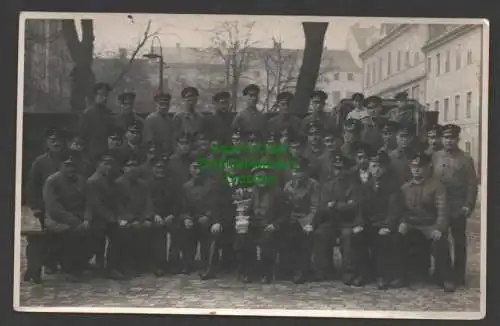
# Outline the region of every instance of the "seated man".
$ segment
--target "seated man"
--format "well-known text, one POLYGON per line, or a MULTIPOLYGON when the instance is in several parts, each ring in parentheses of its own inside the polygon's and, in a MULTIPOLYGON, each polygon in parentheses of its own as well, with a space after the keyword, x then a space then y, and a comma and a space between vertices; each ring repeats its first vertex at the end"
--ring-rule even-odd
POLYGON ((291 258, 290 262, 295 273, 293 280, 297 285, 305 282, 311 264, 311 260, 313 240, 312 233, 313 229, 312 224, 319 202, 320 191, 318 182, 308 176, 308 171, 309 165, 307 159, 301 158, 297 165, 292 168, 292 180, 288 181, 284 188, 284 195, 287 203, 291 208, 291 213, 289 219, 284 227, 286 235, 286 249, 289 254, 284 256, 291 258))
POLYGON ((340 237, 342 259, 343 279, 346 285, 362 286, 364 282, 360 259, 361 259, 362 232, 364 227, 362 212, 360 208, 360 192, 358 184, 350 174, 345 163, 345 158, 338 153, 332 160, 332 178, 322 186, 321 200, 318 213, 314 221, 314 251, 316 280, 321 281, 328 278, 328 270, 332 260, 332 249, 335 239, 340 237))
POLYGON ((272 279, 276 253, 276 247, 279 240, 279 234, 285 217, 283 195, 281 189, 276 184, 276 179, 272 172, 271 166, 260 165, 252 169, 253 180, 255 184, 248 206, 246 214, 249 217, 248 232, 237 234, 236 244, 239 257, 242 261, 243 282, 250 282, 253 276, 261 277, 262 283, 270 283, 272 279), (256 260, 257 256, 256 247, 259 245, 261 261, 257 263, 256 260))
POLYGON ((190 274, 194 268, 194 260, 198 243, 200 244, 200 253, 202 264, 202 272, 200 276, 203 280, 214 277, 214 272, 212 264, 216 252, 217 244, 216 242, 222 231, 223 226, 216 205, 216 191, 217 183, 204 171, 199 168, 199 160, 204 157, 197 157, 190 164, 190 168, 191 179, 183 185, 182 189, 181 212, 181 217, 183 221, 182 236, 182 247, 183 273, 190 274))
POLYGON ((60 170, 48 178, 45 183, 43 190, 43 198, 45 206, 46 217, 45 224, 47 231, 58 233, 62 250, 61 264, 64 271, 70 281, 80 281, 91 254, 89 243, 90 236, 89 229, 89 221, 84 219, 85 199, 85 182, 84 177, 78 174, 75 160, 71 154, 63 161, 60 170))
POLYGON ((171 242, 168 255, 169 259, 170 267, 169 271, 175 274, 179 271, 179 244, 180 240, 179 236, 181 227, 179 216, 179 198, 178 194, 180 190, 166 170, 166 155, 163 157, 157 156, 151 160, 151 167, 152 179, 150 180, 152 204, 154 213, 153 234, 153 250, 154 272, 157 277, 164 276, 167 271, 167 231, 171 237, 171 242))
POLYGON ((104 253, 106 250, 106 236, 109 240, 109 244, 107 248, 107 260, 105 268, 107 277, 118 280, 125 279, 124 272, 124 262, 126 235, 123 226, 124 222, 120 223, 118 216, 118 210, 113 177, 112 173, 115 162, 115 157, 110 153, 106 153, 100 157, 97 163, 96 172, 87 180, 86 191, 86 208, 85 215, 86 219, 90 221, 91 230, 93 235, 93 247, 97 257, 105 257, 104 253))
MULTIPOLYGON (((426 236, 426 238, 432 242, 432 254, 436 261, 436 271, 440 274, 439 279, 443 281, 442 286, 446 292, 453 292, 455 288, 452 275, 450 260, 449 244, 447 236, 449 221, 446 210, 446 194, 444 186, 436 179, 430 176, 430 169, 431 158, 424 153, 418 153, 410 159, 410 166, 412 178, 409 182, 405 183, 402 188, 403 200, 403 211, 402 220, 399 226, 400 241, 404 241, 405 236, 411 230, 417 230, 426 236)), ((403 275, 403 266, 401 266, 399 272, 403 275)), ((395 248, 402 248, 401 244, 395 248)), ((404 256, 401 252, 399 256, 404 256)))
POLYGON ((148 185, 146 180, 142 179, 137 171, 138 161, 135 156, 131 156, 126 161, 123 175, 116 180, 116 185, 118 198, 119 216, 120 224, 128 228, 128 235, 127 248, 128 256, 126 259, 129 273, 138 273, 147 272, 151 266, 151 232, 153 213, 149 189, 148 185))

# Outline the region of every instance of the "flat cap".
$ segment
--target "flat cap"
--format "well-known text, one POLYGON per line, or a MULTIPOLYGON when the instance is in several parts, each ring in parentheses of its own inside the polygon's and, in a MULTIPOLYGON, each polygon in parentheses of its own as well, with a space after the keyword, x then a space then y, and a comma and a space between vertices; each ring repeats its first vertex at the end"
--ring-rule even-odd
POLYGON ((443 137, 457 137, 460 135, 461 129, 458 125, 454 124, 447 124, 442 127, 442 133, 443 137))
POLYGON ((101 90, 104 90, 108 92, 112 91, 112 88, 110 84, 108 83, 103 82, 99 82, 95 84, 93 88, 93 92, 94 94, 101 90))
POLYGON ((188 86, 190 87, 185 87, 181 92, 181 97, 184 98, 190 97, 193 96, 199 96, 199 92, 197 88, 196 87, 188 86))
POLYGON ((123 92, 125 93, 121 93, 118 97, 118 101, 123 102, 127 101, 131 101, 135 100, 136 96, 137 95, 133 92, 123 92))
POLYGON ((312 93, 311 97, 311 101, 318 100, 322 102, 325 102, 328 97, 328 96, 324 91, 320 90, 316 90, 312 93))
POLYGON ((159 93, 154 96, 154 101, 157 102, 169 102, 171 99, 171 95, 167 93, 159 93))
POLYGON ((388 166, 390 162, 390 159, 387 153, 383 150, 379 150, 377 151, 372 153, 369 158, 370 162, 377 163, 384 166, 388 166))
POLYGON ((67 133, 65 129, 56 127, 50 127, 45 130, 45 137, 51 139, 64 139, 68 137, 67 133))
POLYGON ((399 124, 397 132, 399 134, 414 136, 416 133, 416 127, 414 123, 410 122, 403 122, 399 124))
POLYGON ((442 134, 443 127, 442 126, 438 124, 436 124, 429 126, 427 129, 427 133, 435 133, 439 138, 442 134))
POLYGON ((225 91, 221 92, 219 92, 213 95, 212 99, 214 102, 218 102, 222 100, 226 100, 230 98, 231 96, 229 92, 225 91))
POLYGON ((393 133, 397 131, 399 127, 399 123, 397 121, 385 119, 386 120, 381 121, 380 124, 379 129, 380 127, 381 132, 386 133, 393 133))
POLYGON ((429 165, 431 162, 431 156, 422 151, 419 151, 411 157, 410 161, 410 165, 415 166, 421 167, 429 165))
POLYGON ((260 92, 260 87, 255 84, 251 84, 247 86, 243 89, 243 95, 247 95, 251 93, 255 94, 259 94, 260 92))
POLYGON ((358 153, 363 153, 369 156, 371 156, 372 152, 372 150, 369 144, 362 142, 357 142, 354 146, 355 152, 358 153))
POLYGON ((280 102, 284 101, 287 102, 291 101, 294 97, 294 93, 293 95, 291 92, 285 91, 287 92, 280 92, 277 96, 277 101, 280 102))
POLYGON ((339 153, 335 153, 332 159, 332 166, 339 168, 343 168, 346 164, 346 160, 344 156, 339 153))

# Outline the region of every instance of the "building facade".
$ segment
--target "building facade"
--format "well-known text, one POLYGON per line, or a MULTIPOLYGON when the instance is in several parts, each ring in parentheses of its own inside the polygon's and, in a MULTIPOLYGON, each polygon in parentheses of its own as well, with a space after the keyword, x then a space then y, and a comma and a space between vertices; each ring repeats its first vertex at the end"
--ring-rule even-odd
POLYGON ((425 78, 426 74, 425 59, 422 50, 422 46, 427 42, 429 35, 429 30, 428 25, 408 24, 404 24, 396 25, 392 24, 385 29, 385 35, 360 54, 360 57, 363 62, 363 91, 366 96, 376 95, 383 97, 391 97, 395 94, 402 91, 408 92, 409 96, 414 99, 420 100, 424 97, 425 91, 425 78))
POLYGON ((471 155, 478 165, 480 154, 480 141, 479 137, 480 129, 482 93, 481 77, 482 63, 482 25, 457 25, 446 30, 441 34, 430 39, 423 48, 426 58, 427 71, 426 86, 426 104, 431 110, 439 111, 439 124, 455 123, 462 128, 460 147, 471 155))

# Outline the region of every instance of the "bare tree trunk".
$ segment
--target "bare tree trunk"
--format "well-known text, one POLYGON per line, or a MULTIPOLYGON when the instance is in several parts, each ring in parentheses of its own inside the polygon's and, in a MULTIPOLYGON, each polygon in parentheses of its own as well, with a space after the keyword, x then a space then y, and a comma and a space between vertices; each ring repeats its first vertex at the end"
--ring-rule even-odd
POLYGON ((310 94, 313 92, 318 77, 323 49, 324 38, 329 23, 306 22, 302 22, 305 38, 305 46, 303 58, 295 93, 295 98, 293 102, 292 111, 299 113, 307 113, 310 94))
POLYGON ((91 91, 95 83, 95 76, 92 70, 92 66, 94 45, 94 41, 93 20, 81 20, 82 34, 82 40, 79 41, 74 20, 63 20, 62 25, 62 33, 68 47, 70 54, 75 65, 72 70, 70 76, 72 80, 71 91, 71 98, 70 102, 72 111, 80 112, 84 110, 87 104, 92 102, 92 98, 91 91))

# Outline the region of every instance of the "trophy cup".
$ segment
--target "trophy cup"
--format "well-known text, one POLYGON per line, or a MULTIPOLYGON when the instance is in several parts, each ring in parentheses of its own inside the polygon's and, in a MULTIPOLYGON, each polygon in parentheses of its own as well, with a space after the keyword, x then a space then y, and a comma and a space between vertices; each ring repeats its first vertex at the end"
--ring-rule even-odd
POLYGON ((248 207, 250 200, 248 199, 245 199, 241 200, 235 200, 235 203, 237 207, 236 210, 237 213, 235 219, 236 219, 235 224, 235 229, 237 234, 246 234, 248 233, 249 223, 249 216, 244 214, 246 211, 248 207))

